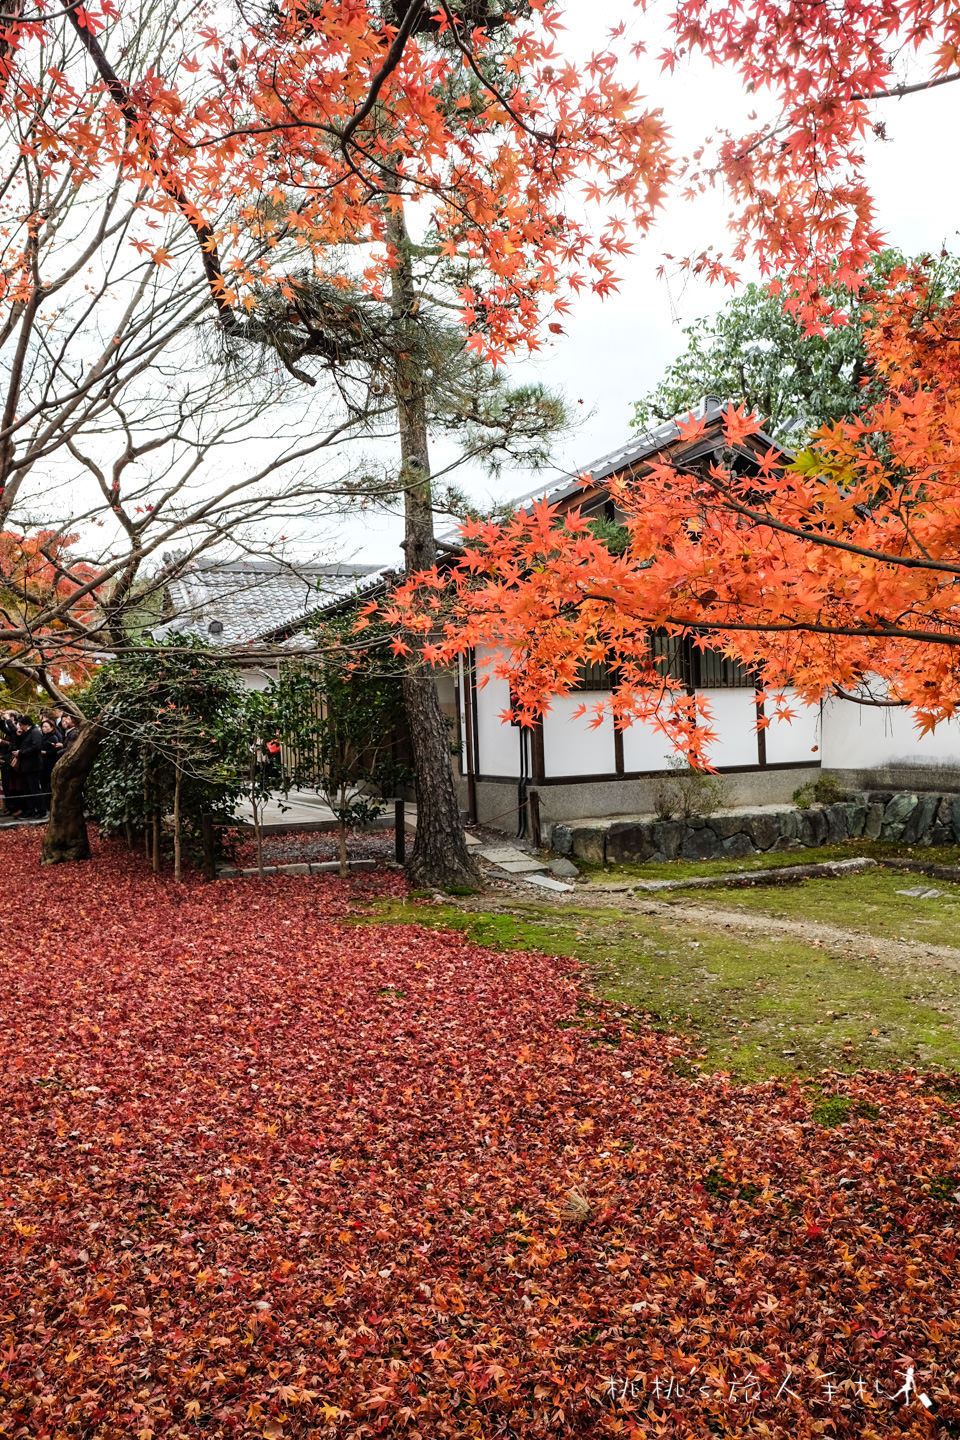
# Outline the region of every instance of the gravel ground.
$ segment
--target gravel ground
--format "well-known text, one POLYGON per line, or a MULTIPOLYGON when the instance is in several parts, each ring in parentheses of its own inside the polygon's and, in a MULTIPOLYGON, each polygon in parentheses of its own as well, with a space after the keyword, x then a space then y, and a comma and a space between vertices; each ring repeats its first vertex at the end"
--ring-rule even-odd
MULTIPOLYGON (((265 864, 279 864, 334 860, 338 857, 337 835, 333 832, 307 832, 264 836, 263 857, 265 864)), ((348 858, 355 859, 393 860, 395 855, 394 830, 385 830, 348 832, 348 858)), ((256 850, 254 838, 250 837, 242 843, 237 852, 236 864, 240 867, 256 865, 256 850)))

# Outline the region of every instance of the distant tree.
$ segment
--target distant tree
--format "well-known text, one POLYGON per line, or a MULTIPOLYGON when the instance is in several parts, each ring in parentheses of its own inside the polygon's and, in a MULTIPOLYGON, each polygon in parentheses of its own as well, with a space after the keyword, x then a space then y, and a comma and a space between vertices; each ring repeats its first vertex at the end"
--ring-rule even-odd
MULTIPOLYGON (((831 286, 831 301, 848 315, 849 324, 838 326, 823 325, 816 334, 806 334, 791 313, 786 312, 778 285, 749 284, 712 318, 702 318, 684 329, 688 348, 670 365, 657 387, 636 403, 633 426, 645 430, 693 408, 706 393, 743 403, 760 415, 768 433, 784 446, 799 448, 814 429, 863 412, 880 394, 867 359, 863 333, 874 311, 872 289, 881 287, 895 269, 909 263, 898 250, 883 250, 865 273, 862 299, 852 299, 848 290, 831 286)), ((960 285, 960 258, 943 254, 934 262, 931 295, 943 301, 960 285)))

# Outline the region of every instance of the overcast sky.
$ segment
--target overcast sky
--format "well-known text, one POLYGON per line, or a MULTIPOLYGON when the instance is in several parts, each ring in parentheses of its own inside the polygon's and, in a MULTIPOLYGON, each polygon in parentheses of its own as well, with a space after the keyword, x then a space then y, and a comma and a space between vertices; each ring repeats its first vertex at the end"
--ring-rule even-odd
MULTIPOLYGON (((620 292, 603 302, 586 295, 575 301, 563 338, 538 360, 510 367, 511 379, 537 378, 565 393, 579 419, 578 429, 557 447, 558 472, 584 470, 591 460, 627 441, 633 401, 656 384, 668 362, 683 349, 682 328, 701 315, 714 313, 730 291, 655 275, 664 253, 692 254, 711 244, 723 249, 726 205, 722 194, 692 205, 669 201, 661 224, 637 244, 634 256, 622 263, 620 292)), ((910 253, 960 247, 960 195, 951 177, 958 94, 951 86, 927 94, 877 104, 877 116, 885 121, 889 140, 866 142, 881 227, 891 243, 910 253)), ((653 58, 636 61, 636 79, 648 100, 663 106, 678 151, 686 154, 718 123, 734 126, 758 100, 745 98, 729 76, 700 63, 671 78, 660 76, 653 58)), ((395 563, 402 526, 396 519, 366 515, 345 521, 337 535, 328 537, 323 549, 363 561, 395 563)), ((624 0, 572 0, 564 51, 580 62, 604 44, 606 31, 624 16, 624 0)), ((493 482, 474 476, 470 487, 478 500, 508 498, 540 482, 520 472, 493 482)), ((662 45, 651 35, 648 48, 654 58, 662 45)), ((639 12, 636 26, 649 26, 649 16, 639 12)))

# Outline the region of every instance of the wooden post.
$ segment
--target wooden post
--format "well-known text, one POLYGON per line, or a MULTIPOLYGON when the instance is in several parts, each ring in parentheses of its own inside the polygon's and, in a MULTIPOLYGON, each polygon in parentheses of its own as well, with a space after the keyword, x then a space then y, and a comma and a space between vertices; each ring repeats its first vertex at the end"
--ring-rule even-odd
POLYGON ((527 799, 531 830, 531 836, 533 843, 537 848, 541 848, 542 840, 539 792, 535 789, 528 791, 527 799))
POLYGON ((181 798, 182 771, 178 767, 176 771, 174 790, 173 823, 174 827, 174 880, 179 883, 182 877, 181 798))
POLYGON ((205 813, 201 818, 201 838, 203 861, 203 872, 206 880, 214 880, 216 876, 216 859, 215 832, 213 818, 205 813))
POLYGON ((475 763, 474 718, 474 682, 471 653, 463 663, 464 693, 462 707, 466 756, 466 771, 468 802, 468 824, 473 825, 478 824, 475 763))
POLYGON ((394 807, 395 823, 395 858, 398 864, 404 865, 406 860, 405 829, 405 805, 403 799, 395 801, 394 807))

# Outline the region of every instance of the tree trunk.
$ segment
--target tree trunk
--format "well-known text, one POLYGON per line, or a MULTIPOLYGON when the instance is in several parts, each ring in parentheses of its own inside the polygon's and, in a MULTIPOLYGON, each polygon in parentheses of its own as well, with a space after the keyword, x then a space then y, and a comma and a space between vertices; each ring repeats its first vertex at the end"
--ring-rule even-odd
MULTIPOLYGON (((478 887, 480 878, 467 850, 453 775, 446 726, 431 668, 412 655, 413 670, 402 681, 414 765, 417 808, 415 843, 406 870, 411 881, 421 888, 478 887)), ((387 207, 387 239, 396 251, 391 280, 391 309, 397 329, 393 382, 401 449, 401 482, 404 488, 406 574, 433 567, 436 561, 427 426, 426 383, 417 335, 417 299, 403 208, 387 207)))
POLYGON ((173 855, 174 859, 174 880, 179 883, 181 879, 181 862, 182 858, 180 805, 182 773, 177 767, 174 789, 173 813, 174 841, 173 855))
POLYGON ((204 877, 209 881, 215 880, 217 871, 217 854, 215 826, 212 816, 203 814, 200 821, 201 831, 202 860, 204 877))
POLYGON ((100 750, 105 734, 97 720, 81 726, 77 740, 59 758, 52 770, 50 813, 44 836, 41 864, 52 864, 89 859, 91 851, 84 813, 84 785, 100 750))
POLYGON ((341 878, 346 878, 349 872, 347 862, 347 827, 345 819, 341 818, 338 821, 338 846, 339 874, 341 878))

